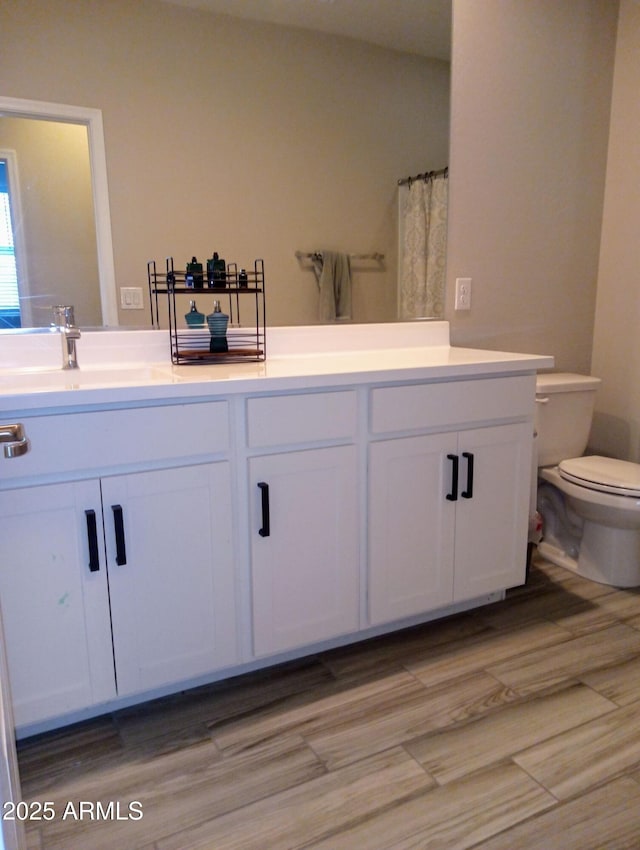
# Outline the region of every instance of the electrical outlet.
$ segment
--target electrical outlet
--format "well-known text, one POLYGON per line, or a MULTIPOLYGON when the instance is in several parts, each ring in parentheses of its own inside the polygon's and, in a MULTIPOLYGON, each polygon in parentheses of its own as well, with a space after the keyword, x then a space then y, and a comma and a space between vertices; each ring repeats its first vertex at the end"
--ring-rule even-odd
POLYGON ((120 287, 120 305, 122 309, 139 310, 144 309, 143 296, 142 288, 138 287, 120 287))
POLYGON ((455 310, 471 310, 471 278, 456 278, 455 299, 455 310))

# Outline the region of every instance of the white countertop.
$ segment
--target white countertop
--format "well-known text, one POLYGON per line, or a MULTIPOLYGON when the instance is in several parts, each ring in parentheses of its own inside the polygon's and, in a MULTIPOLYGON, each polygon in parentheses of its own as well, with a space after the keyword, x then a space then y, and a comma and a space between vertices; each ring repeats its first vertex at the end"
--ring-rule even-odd
POLYGON ((0 344, 0 408, 3 414, 63 408, 161 402, 176 402, 241 393, 283 391, 367 383, 465 378, 533 372, 553 367, 552 357, 449 346, 448 322, 430 322, 369 325, 341 325, 268 329, 267 360, 259 362, 174 366, 170 363, 169 338, 167 331, 84 331, 78 345, 79 370, 61 370, 60 338, 50 333, 2 337, 0 344))

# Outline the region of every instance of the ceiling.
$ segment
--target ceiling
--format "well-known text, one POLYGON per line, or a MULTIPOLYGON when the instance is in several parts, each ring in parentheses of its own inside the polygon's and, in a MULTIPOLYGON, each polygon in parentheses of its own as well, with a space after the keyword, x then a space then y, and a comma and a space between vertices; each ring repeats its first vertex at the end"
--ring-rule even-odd
POLYGON ((186 6, 248 19, 264 21, 355 38, 389 48, 420 55, 433 57, 449 61, 451 42, 451 0, 164 0, 177 5, 186 6))

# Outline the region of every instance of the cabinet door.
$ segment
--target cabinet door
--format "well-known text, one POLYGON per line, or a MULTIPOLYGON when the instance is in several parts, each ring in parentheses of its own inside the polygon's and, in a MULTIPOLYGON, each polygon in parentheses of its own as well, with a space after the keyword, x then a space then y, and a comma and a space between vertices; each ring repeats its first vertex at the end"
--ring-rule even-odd
POLYGON ((311 643, 356 630, 359 625, 359 540, 357 490, 357 457, 354 445, 256 457, 250 460, 251 530, 254 652, 258 657, 311 643), (270 523, 266 529, 267 509, 270 523))
POLYGON ((460 433, 459 438, 461 492, 467 489, 468 462, 473 461, 472 497, 457 500, 454 597, 456 601, 472 598, 489 592, 522 584, 525 578, 533 430, 531 422, 470 430, 460 433))
POLYGON ((99 483, 87 481, 0 492, 0 595, 16 725, 20 727, 91 706, 116 696, 99 483), (95 548, 91 556, 94 572, 90 568, 89 535, 85 511, 94 511, 89 521, 96 521, 95 548))
POLYGON ((236 661, 235 602, 231 546, 231 488, 228 462, 216 463, 118 476, 102 480, 104 513, 118 694, 122 696, 196 677, 236 661))
POLYGON ((453 572, 455 503, 445 497, 452 487, 453 462, 446 456, 457 451, 457 434, 438 434, 377 442, 370 445, 369 469, 369 615, 371 624, 383 623, 431 610, 451 602, 453 593, 453 572))

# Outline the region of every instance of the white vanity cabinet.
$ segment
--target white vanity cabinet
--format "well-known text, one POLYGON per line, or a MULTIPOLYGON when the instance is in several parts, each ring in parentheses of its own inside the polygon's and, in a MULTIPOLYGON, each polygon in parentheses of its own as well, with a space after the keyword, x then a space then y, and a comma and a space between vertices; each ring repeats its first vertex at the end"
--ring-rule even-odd
POLYGON ((43 462, 48 439, 57 438, 55 456, 47 455, 51 475, 82 475, 89 463, 130 464, 133 457, 154 453, 168 467, 82 480, 7 489, 0 493, 0 589, 17 726, 23 726, 119 698, 199 677, 237 661, 234 576, 232 556, 231 475, 228 459, 179 466, 176 453, 204 454, 227 443, 226 405, 197 405, 73 414, 24 420, 34 451, 28 463, 5 466, 18 479, 34 463, 43 462), (179 439, 188 415, 193 431, 188 440, 179 439), (120 438, 100 439, 115 428, 120 438), (82 432, 85 437, 74 450, 74 440, 82 432), (173 430, 179 418, 183 427, 173 430))
MULTIPOLYGON (((0 458, 0 595, 18 733, 29 734, 184 688, 438 617, 498 598, 506 588, 523 583, 525 575, 536 369, 551 367, 551 358, 450 348, 446 322, 281 330, 281 353, 262 363, 185 366, 149 371, 149 382, 116 384, 102 387, 99 368, 92 386, 90 368, 69 388, 57 375, 52 389, 29 392, 0 388, 0 406, 5 423, 22 422, 32 448, 24 455, 0 458)), ((149 339, 134 333, 126 337, 127 351, 147 350, 149 339)), ((93 343, 101 353, 112 335, 98 335, 93 343)))
POLYGON ((533 378, 517 377, 377 388, 372 390, 369 459, 369 615, 371 624, 390 622, 523 583, 525 574, 532 440, 533 378))
POLYGON ((250 551, 254 655, 263 657, 359 630, 360 581, 359 572, 358 452, 354 442, 357 426, 357 398, 355 390, 268 397, 247 400, 250 551), (305 448, 309 443, 322 444, 317 448, 305 448), (338 442, 343 445, 321 445, 338 442))

